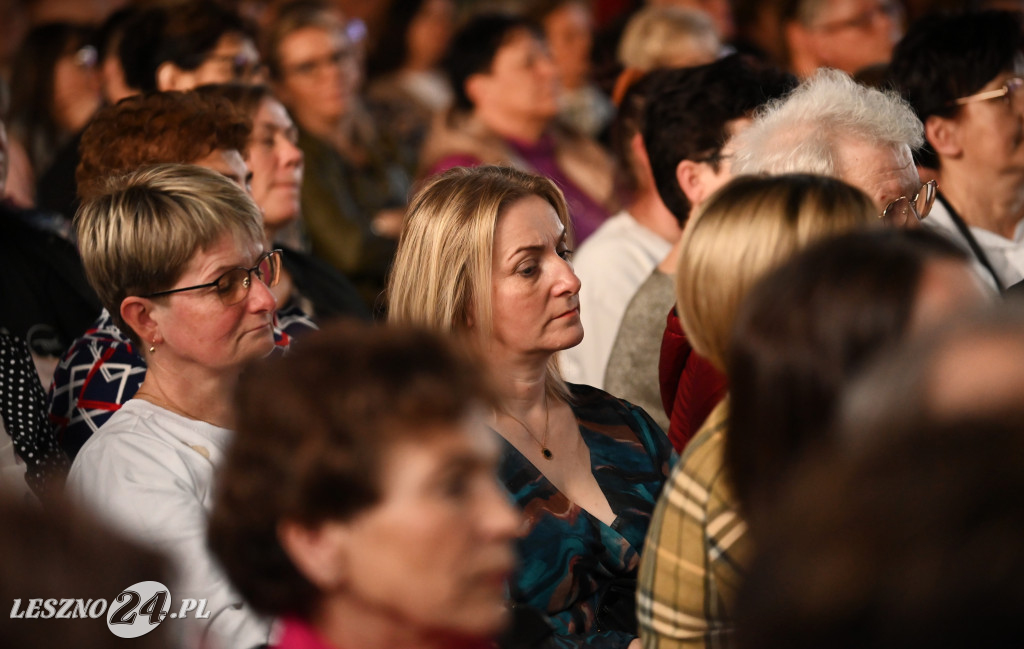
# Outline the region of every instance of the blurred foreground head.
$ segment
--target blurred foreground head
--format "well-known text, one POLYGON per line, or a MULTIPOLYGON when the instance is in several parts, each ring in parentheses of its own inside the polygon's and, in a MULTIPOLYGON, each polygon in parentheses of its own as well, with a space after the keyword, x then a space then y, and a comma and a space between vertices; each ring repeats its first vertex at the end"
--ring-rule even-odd
POLYGON ((237 436, 222 466, 210 527, 210 544, 232 582, 253 607, 264 614, 289 617, 313 628, 336 647, 363 646, 389 639, 393 646, 452 646, 493 637, 505 624, 504 582, 514 564, 512 543, 519 521, 496 481, 497 446, 482 417, 495 402, 478 367, 437 334, 401 328, 377 328, 343 322, 310 335, 288 355, 249 368, 237 391, 237 436))

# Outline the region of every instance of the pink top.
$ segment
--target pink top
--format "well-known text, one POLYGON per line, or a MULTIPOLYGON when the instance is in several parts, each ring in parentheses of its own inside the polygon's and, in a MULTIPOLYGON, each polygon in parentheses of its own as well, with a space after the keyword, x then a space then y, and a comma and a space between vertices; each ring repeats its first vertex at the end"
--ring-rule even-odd
POLYGON ((283 632, 274 649, 338 649, 329 644, 312 626, 296 618, 284 618, 283 623, 283 632))
MULTIPOLYGON (((283 631, 279 640, 272 649, 343 649, 332 645, 315 629, 307 623, 294 617, 290 617, 282 619, 283 631)), ((492 645, 486 642, 472 642, 459 647, 463 649, 492 649, 492 645)), ((415 649, 410 647, 405 649, 415 649)))

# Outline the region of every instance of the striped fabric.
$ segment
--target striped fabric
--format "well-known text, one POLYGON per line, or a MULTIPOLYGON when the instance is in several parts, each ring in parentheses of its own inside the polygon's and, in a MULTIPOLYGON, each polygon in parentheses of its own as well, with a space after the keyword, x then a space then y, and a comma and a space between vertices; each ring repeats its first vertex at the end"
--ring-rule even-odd
POLYGON ((715 408, 704 425, 687 447, 655 509, 640 567, 637 606, 642 641, 645 649, 715 648, 732 646, 734 603, 744 567, 752 554, 745 523, 737 514, 735 497, 724 468, 724 445, 727 423, 727 399, 715 408))

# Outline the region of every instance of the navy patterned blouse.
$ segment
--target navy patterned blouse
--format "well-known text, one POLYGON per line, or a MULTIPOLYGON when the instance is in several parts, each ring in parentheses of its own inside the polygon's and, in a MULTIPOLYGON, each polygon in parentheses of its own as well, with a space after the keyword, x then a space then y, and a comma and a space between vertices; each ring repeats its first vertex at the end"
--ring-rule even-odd
POLYGON ((574 503, 552 485, 529 460, 504 439, 499 475, 528 520, 528 533, 518 543, 520 565, 511 585, 512 601, 546 612, 555 631, 554 647, 625 648, 637 633, 633 601, 638 564, 654 505, 676 459, 666 435, 643 410, 593 387, 570 384, 573 412, 591 456, 592 470, 616 518, 610 527, 574 503))

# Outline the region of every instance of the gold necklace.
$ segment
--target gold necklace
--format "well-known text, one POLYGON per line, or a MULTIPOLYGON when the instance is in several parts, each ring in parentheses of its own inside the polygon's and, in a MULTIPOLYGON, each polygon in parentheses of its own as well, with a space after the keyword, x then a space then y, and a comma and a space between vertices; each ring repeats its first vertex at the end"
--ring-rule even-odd
POLYGON ((553 454, 546 444, 549 432, 549 417, 550 411, 548 404, 547 394, 545 392, 545 421, 544 430, 542 438, 538 438, 530 428, 523 421, 506 411, 505 414, 511 418, 519 424, 541 448, 541 453, 544 458, 549 461, 553 459, 553 454))
POLYGON ((149 391, 144 384, 135 393, 134 398, 140 398, 168 411, 191 420, 203 422, 214 426, 223 427, 218 424, 192 414, 163 396, 159 396, 149 391))

